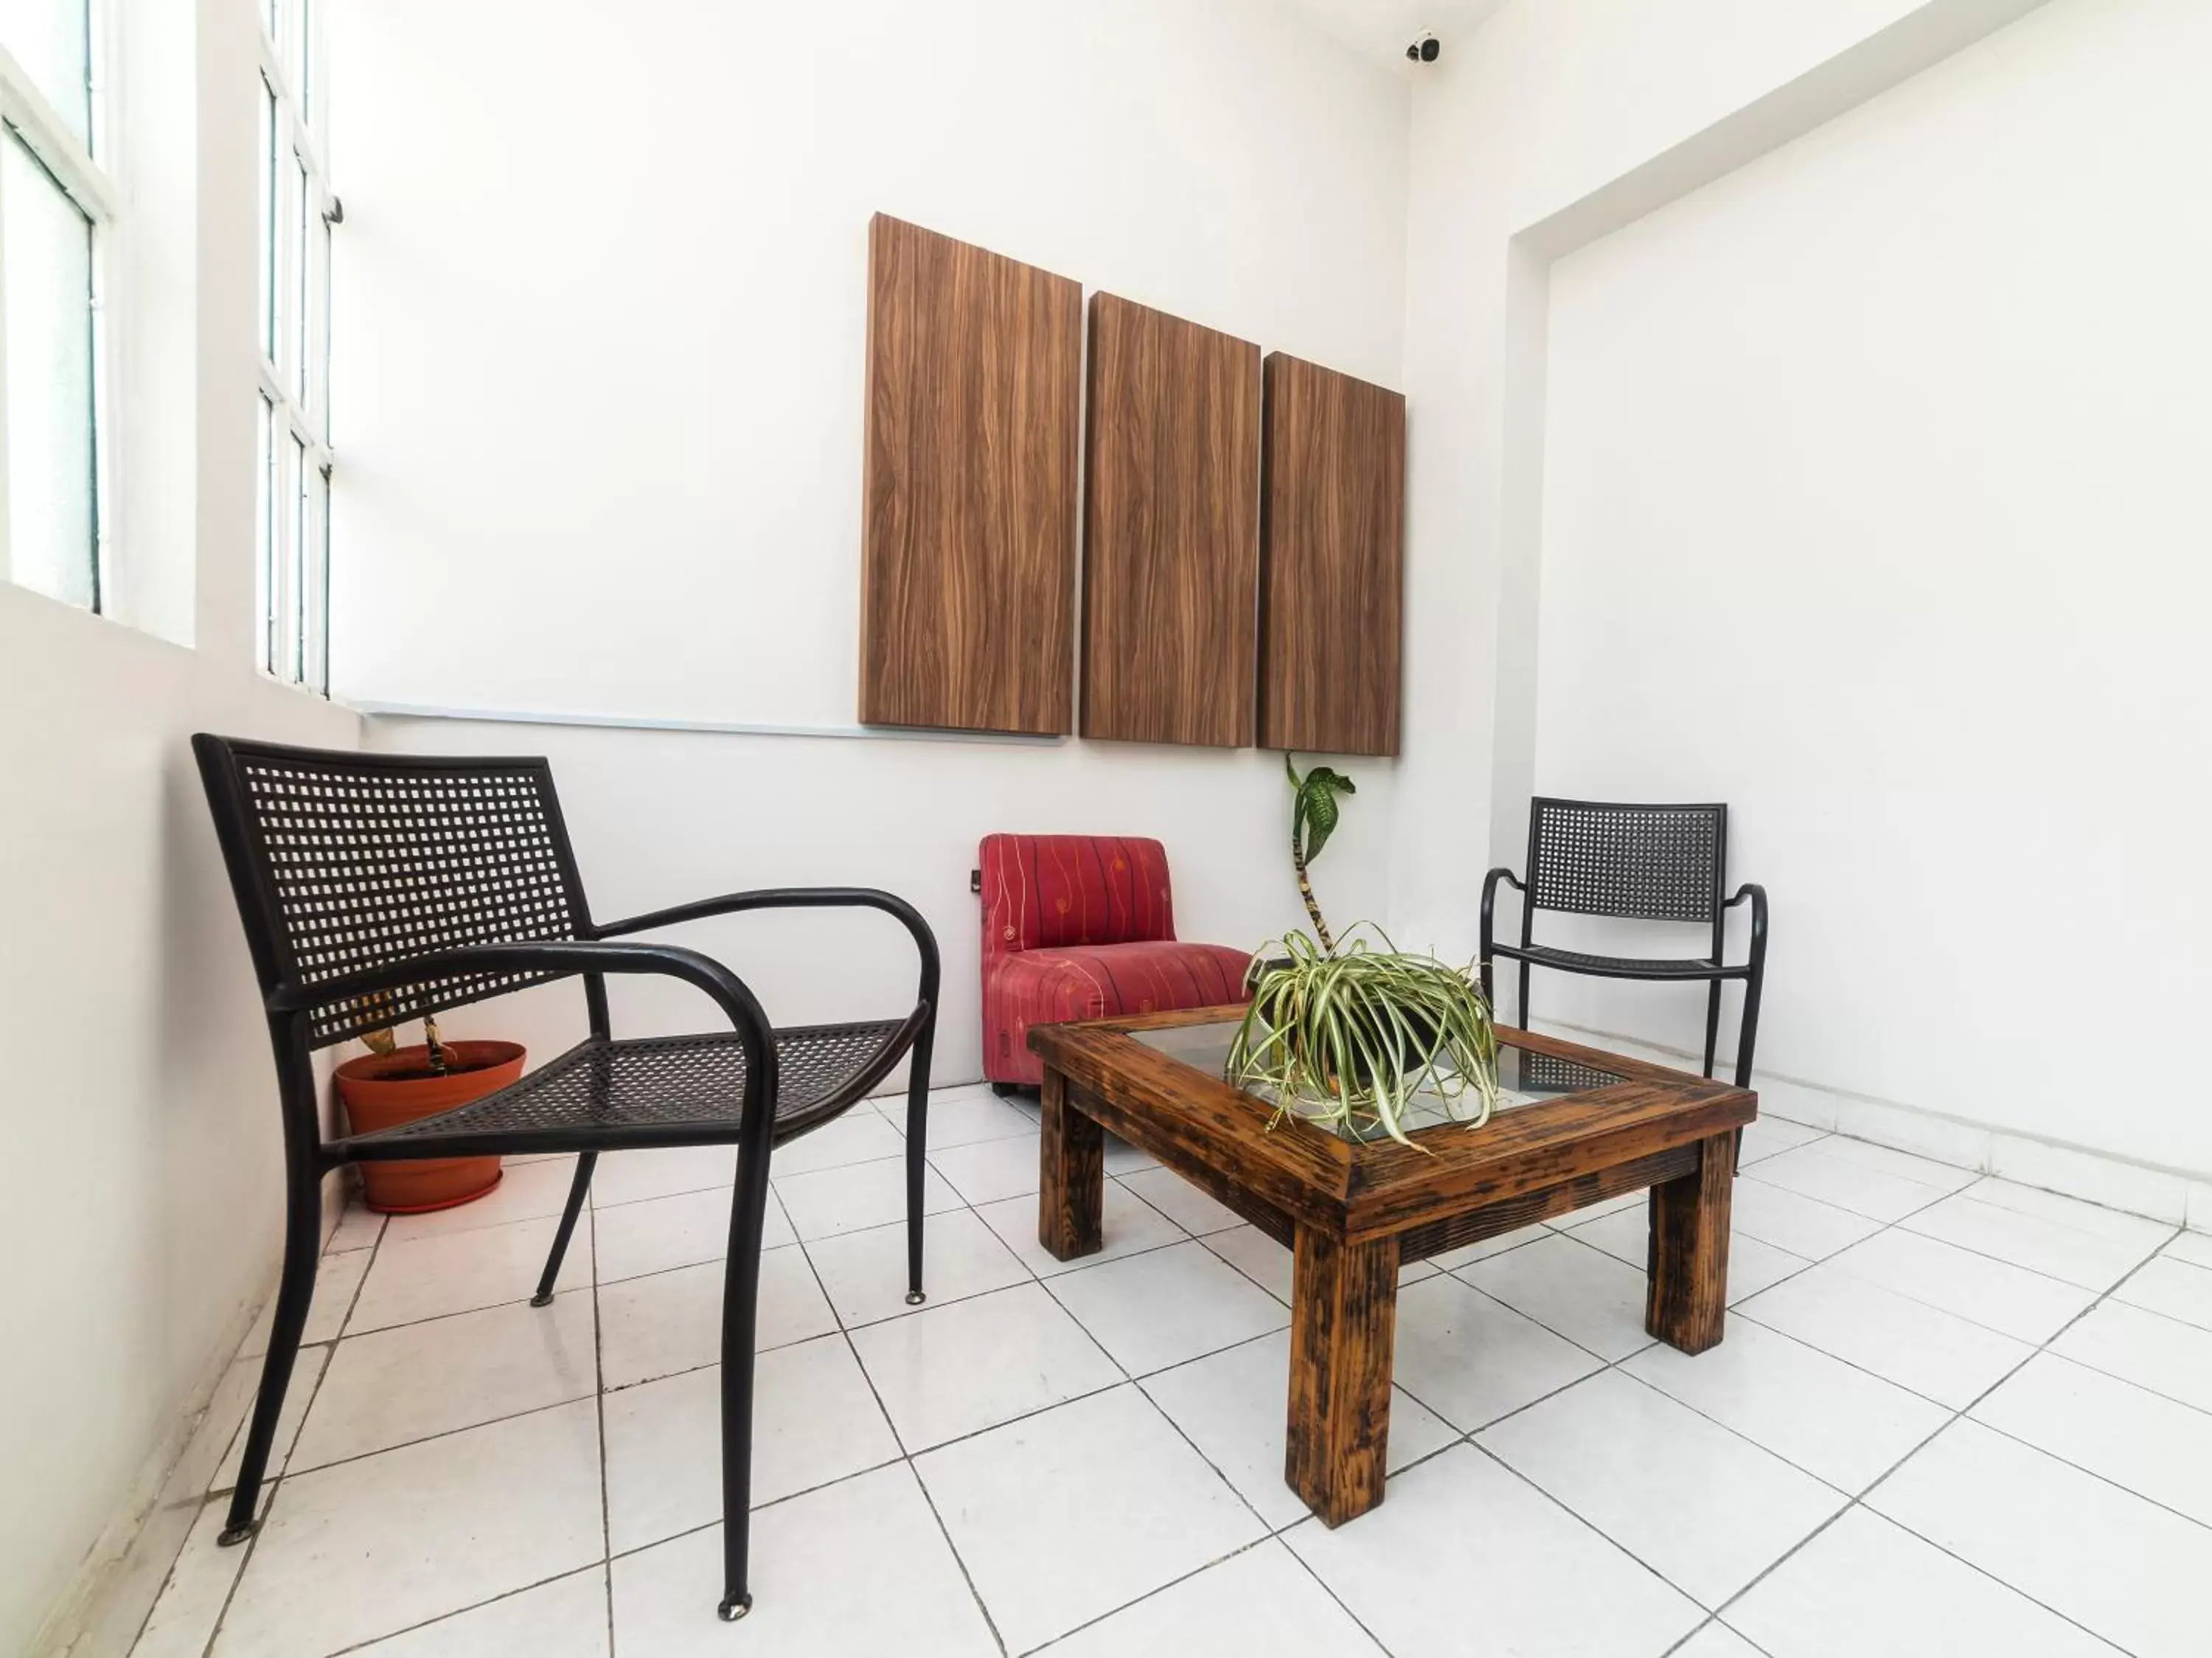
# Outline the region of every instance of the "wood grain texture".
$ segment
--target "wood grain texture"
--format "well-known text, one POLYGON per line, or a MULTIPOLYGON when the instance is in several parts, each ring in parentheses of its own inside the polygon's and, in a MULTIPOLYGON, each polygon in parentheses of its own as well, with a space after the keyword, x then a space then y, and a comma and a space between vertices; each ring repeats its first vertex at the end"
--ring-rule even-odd
POLYGON ((1646 1326, 1648 1333, 1688 1354, 1698 1354, 1721 1342, 1724 1330, 1735 1139, 1734 1131, 1712 1136, 1701 1143, 1698 1167, 1650 1190, 1646 1326))
POLYGON ((1082 733, 1085 737, 1227 747, 1254 741, 1261 422, 1261 355, 1257 345, 1103 292, 1091 299, 1085 521, 1082 733))
POLYGON ((1180 1171, 1199 1164, 1292 1221, 1329 1227, 1351 1240, 1399 1233, 1556 1188, 1592 1191, 1591 1177, 1732 1130, 1756 1118, 1756 1095, 1729 1085, 1540 1035, 1500 1027, 1500 1040, 1622 1076, 1622 1082, 1515 1109, 1475 1131, 1449 1125, 1419 1131, 1414 1148, 1384 1143, 1358 1145, 1295 1120, 1269 1130, 1272 1108, 1213 1076, 1133 1039, 1133 1032, 1243 1015, 1240 1007, 1032 1027, 1030 1047, 1079 1090, 1087 1112, 1110 1130, 1180 1171))
POLYGON ((1045 1062, 1040 1239, 1055 1256, 1067 1259, 1102 1247, 1103 1129, 1109 1129, 1295 1249, 1285 1478, 1328 1526, 1340 1525, 1382 1500, 1398 1269, 1401 1263, 1646 1186, 1651 1188, 1652 1257, 1647 1325, 1654 1335, 1694 1353, 1721 1339, 1735 1131, 1757 1115, 1750 1091, 1552 1038, 1501 1027, 1501 1041, 1622 1078, 1616 1083, 1513 1107, 1475 1131, 1452 1124, 1419 1131, 1414 1145, 1355 1143, 1293 1119, 1270 1129, 1273 1108, 1206 1070, 1138 1040, 1143 1032, 1239 1018, 1243 1009, 1222 1007, 1030 1028, 1029 1043, 1045 1062))
POLYGON ((1041 1094, 1039 1241, 1055 1259, 1066 1260, 1098 1252, 1103 1247, 1103 1132, 1098 1122, 1074 1107, 1060 1074, 1047 1070, 1041 1094))
POLYGON ((1701 1141, 1592 1172, 1561 1183, 1450 1216, 1399 1234, 1402 1260, 1418 1260, 1575 1211, 1630 1192, 1644 1190, 1697 1169, 1701 1141))
POLYGON ((1285 1460, 1285 1483, 1332 1528, 1380 1504, 1384 1494, 1399 1255, 1395 1239, 1349 1245, 1318 1228, 1301 1226, 1296 1237, 1285 1460))
POLYGON ((1081 311, 1079 283, 879 214, 871 220, 859 717, 868 723, 1056 735, 1071 731, 1081 311))
POLYGON ((1395 755, 1400 744, 1401 632, 1406 405, 1402 395, 1278 352, 1266 357, 1259 741, 1264 747, 1324 753, 1395 755))

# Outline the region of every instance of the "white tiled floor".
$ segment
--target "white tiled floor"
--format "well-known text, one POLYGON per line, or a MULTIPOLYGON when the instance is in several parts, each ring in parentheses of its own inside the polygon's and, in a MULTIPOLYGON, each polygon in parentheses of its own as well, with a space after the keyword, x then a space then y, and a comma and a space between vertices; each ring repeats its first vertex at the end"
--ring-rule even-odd
POLYGON ((1753 1128, 1736 1188, 1728 1338, 1690 1358, 1643 1334, 1644 1210, 1631 1198, 1408 1267, 1398 1306, 1389 1502, 1331 1533, 1282 1484, 1289 1252, 1127 1147, 1110 1157, 1103 1253, 1058 1263, 1035 1244, 1036 1116, 970 1087, 933 1101, 927 1305, 905 1306, 902 1102, 877 1102, 779 1153, 763 1281, 756 1410, 753 1616, 719 1623, 718 1326, 732 1160, 726 1151, 605 1157, 554 1304, 527 1306, 570 1166, 560 1159, 520 1165, 485 1204, 406 1224, 349 1212, 325 1263, 260 1535, 248 1549, 216 1548, 234 1443, 136 1654, 378 1657, 684 1658, 689 1655, 1133 1655, 1759 1658, 2206 1653, 2200 1585, 2212 1576, 2212 1239, 1769 1118, 1753 1128))

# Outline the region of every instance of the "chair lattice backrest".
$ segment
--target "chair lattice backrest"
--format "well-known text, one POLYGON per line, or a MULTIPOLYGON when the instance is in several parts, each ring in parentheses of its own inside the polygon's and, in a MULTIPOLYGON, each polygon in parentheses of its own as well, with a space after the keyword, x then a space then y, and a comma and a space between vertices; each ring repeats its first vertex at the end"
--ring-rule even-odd
MULTIPOLYGON (((264 994, 285 986, 306 989, 412 958, 464 947, 575 938, 587 923, 582 893, 547 763, 540 759, 405 757, 292 748, 200 735, 193 740, 264 994)), ((418 984, 372 997, 340 998, 314 1005, 307 1018, 310 1045, 325 1047, 367 1032, 567 975, 560 973, 484 973, 418 984)))
POLYGON ((1528 865, 1529 908, 1623 918, 1703 923, 1717 922, 1723 897, 1727 809, 1724 804, 1662 805, 1596 802, 1539 797, 1533 802, 1528 865))

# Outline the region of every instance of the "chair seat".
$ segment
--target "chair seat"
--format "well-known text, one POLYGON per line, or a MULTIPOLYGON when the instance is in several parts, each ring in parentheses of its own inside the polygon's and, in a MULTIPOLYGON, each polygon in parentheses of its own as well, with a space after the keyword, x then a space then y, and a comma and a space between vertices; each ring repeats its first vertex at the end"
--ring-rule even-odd
POLYGON ((1746 977, 1747 966, 1724 966, 1707 958, 1626 958, 1577 952, 1540 945, 1519 946, 1492 944, 1492 954, 1568 972, 1590 975, 1656 980, 1705 980, 1746 977))
POLYGON ((1249 952, 1199 942, 1155 940, 1030 949, 986 960, 984 976, 987 1027, 995 1047, 986 1054, 986 1073, 993 1081, 1035 1083, 1042 1078, 1042 1062, 1027 1049, 1027 1033, 1030 1026, 1244 1002, 1249 952))
POLYGON ((1249 953, 1213 944, 1168 940, 1034 949, 1007 957, 997 967, 1000 984, 1020 997, 1030 1023, 1098 1018, 1244 1001, 1243 983, 1249 953))
MULTIPOLYGON (((734 1033, 623 1040, 587 1039, 502 1090, 452 1110, 393 1128, 331 1142, 326 1153, 343 1161, 364 1161, 736 1142, 738 1136, 747 1064, 734 1033)), ((842 1112, 887 1074, 910 1045, 927 1011, 919 1007, 904 1020, 795 1027, 776 1032, 778 1085, 774 1137, 778 1144, 842 1112)))

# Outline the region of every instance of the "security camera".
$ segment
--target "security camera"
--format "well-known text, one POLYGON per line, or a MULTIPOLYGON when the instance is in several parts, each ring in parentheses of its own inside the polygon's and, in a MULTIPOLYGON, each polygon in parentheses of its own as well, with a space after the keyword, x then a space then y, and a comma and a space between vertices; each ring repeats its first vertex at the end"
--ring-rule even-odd
POLYGON ((1426 34, 1419 40, 1407 47, 1406 55, 1408 60, 1422 63, 1434 63, 1440 56, 1440 43, 1432 34, 1426 34))

